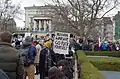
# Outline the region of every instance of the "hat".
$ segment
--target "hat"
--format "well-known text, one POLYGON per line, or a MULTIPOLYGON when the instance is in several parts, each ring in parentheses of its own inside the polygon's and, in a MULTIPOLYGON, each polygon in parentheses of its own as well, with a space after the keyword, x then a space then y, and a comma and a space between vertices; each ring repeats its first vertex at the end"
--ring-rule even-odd
POLYGON ((56 67, 55 66, 51 67, 48 71, 49 76, 50 75, 56 74, 61 71, 56 67))
POLYGON ((48 41, 44 43, 44 46, 50 48, 51 47, 51 43, 52 42, 48 41))
POLYGON ((32 43, 32 38, 29 36, 27 36, 23 41, 24 44, 28 43, 26 44, 32 43))

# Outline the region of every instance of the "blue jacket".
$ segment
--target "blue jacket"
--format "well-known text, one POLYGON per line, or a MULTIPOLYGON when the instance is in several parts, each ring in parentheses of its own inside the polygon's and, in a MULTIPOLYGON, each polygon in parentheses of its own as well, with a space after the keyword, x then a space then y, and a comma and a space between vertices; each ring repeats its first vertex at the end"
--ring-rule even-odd
POLYGON ((32 45, 26 45, 21 48, 24 49, 25 49, 29 47, 29 56, 28 56, 30 60, 30 64, 34 64, 34 62, 36 54, 36 47, 32 45))
POLYGON ((29 52, 29 56, 31 60, 31 64, 34 64, 34 62, 36 54, 36 47, 32 45, 31 46, 29 52))
POLYGON ((107 50, 107 44, 106 43, 102 43, 101 48, 102 46, 102 50, 107 50))

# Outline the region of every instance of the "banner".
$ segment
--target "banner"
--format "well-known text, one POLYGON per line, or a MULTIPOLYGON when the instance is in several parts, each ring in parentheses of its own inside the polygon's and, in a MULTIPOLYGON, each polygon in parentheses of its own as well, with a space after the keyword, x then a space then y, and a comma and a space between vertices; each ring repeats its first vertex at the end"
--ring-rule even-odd
POLYGON ((55 53, 64 54, 68 54, 69 48, 69 43, 70 45, 69 39, 70 41, 70 33, 56 32, 55 31, 55 36, 54 40, 53 49, 55 53))

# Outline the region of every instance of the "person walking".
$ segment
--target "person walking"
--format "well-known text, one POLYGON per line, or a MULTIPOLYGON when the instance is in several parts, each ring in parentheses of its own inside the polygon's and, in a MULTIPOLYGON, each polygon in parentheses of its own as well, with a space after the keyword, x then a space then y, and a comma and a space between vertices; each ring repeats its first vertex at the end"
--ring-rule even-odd
POLYGON ((34 76, 35 72, 35 68, 34 64, 36 53, 36 47, 32 45, 32 38, 29 36, 27 36, 23 41, 23 45, 21 49, 20 50, 20 54, 22 57, 22 61, 23 59, 25 73, 28 75, 28 79, 34 79, 35 74, 34 76))
POLYGON ((1 32, 0 35, 0 69, 4 71, 9 78, 10 79, 23 79, 24 69, 23 68, 23 64, 21 58, 19 56, 19 51, 14 48, 11 46, 12 34, 10 32, 4 31, 5 32, 1 32))

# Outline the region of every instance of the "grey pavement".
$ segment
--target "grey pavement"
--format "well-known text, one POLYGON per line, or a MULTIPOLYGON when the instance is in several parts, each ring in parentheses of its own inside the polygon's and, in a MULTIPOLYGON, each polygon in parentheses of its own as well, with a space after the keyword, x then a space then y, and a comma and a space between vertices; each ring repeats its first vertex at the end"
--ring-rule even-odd
MULTIPOLYGON (((36 75, 35 78, 36 79, 40 79, 40 75, 36 75)), ((27 77, 26 79, 28 79, 27 77)))
POLYGON ((89 56, 89 55, 86 57, 95 57, 106 58, 116 58, 116 57, 104 56, 89 56))
POLYGON ((38 76, 35 76, 35 79, 40 79, 40 75, 36 75, 38 76))
POLYGON ((101 71, 105 78, 106 79, 120 79, 120 72, 110 71, 101 71))
POLYGON ((75 70, 74 75, 74 79, 78 79, 78 73, 77 64, 77 60, 75 56, 75 64, 74 68, 75 70))

